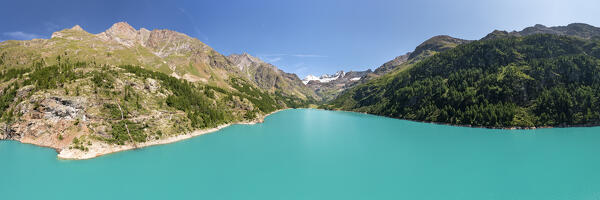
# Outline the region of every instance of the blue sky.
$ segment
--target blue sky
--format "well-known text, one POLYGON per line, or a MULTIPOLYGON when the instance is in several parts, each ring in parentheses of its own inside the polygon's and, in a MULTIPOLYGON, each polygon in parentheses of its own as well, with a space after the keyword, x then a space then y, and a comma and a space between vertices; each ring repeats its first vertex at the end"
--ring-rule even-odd
POLYGON ((308 74, 332 73, 338 70, 355 70, 374 69, 387 61, 412 50, 423 41, 433 36, 442 34, 467 39, 479 39, 495 29, 504 30, 518 30, 536 24, 552 26, 581 22, 600 27, 600 0, 505 0, 497 1, 463 0, 452 1, 442 0, 385 1, 381 0, 357 1, 302 0, 296 1, 273 0, 257 1, 244 0, 186 1, 37 1, 0 1, 0 40, 42 38, 49 38, 52 32, 79 24, 88 32, 99 33, 110 27, 114 22, 125 21, 137 29, 143 27, 149 29, 169 29, 184 33, 199 39, 225 55, 247 52, 273 64, 288 72, 295 73, 302 77, 308 74))

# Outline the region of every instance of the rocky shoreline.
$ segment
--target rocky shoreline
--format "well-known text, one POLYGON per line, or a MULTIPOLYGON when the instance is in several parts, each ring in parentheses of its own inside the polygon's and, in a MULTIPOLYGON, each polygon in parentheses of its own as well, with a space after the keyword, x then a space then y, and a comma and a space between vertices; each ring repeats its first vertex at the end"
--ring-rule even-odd
POLYGON ((193 137, 218 131, 231 125, 240 124, 250 125, 259 123, 263 123, 265 118, 270 115, 280 111, 287 110, 285 109, 281 109, 272 112, 258 117, 254 120, 250 121, 224 124, 214 128, 198 130, 188 133, 174 136, 162 139, 140 143, 133 144, 119 145, 109 144, 101 142, 93 142, 88 151, 83 151, 76 149, 61 149, 57 156, 59 159, 70 160, 82 160, 94 158, 104 155, 129 150, 152 146, 172 143, 183 140, 192 138, 193 137))
POLYGON ((254 120, 250 121, 232 123, 224 124, 214 128, 198 130, 188 133, 180 135, 177 135, 157 140, 140 143, 136 143, 135 145, 129 144, 122 145, 110 144, 99 141, 92 141, 86 152, 75 148, 64 148, 62 149, 42 144, 38 144, 33 140, 22 139, 18 140, 22 143, 31 144, 44 147, 52 148, 56 150, 58 154, 57 156, 59 159, 70 160, 82 160, 94 158, 113 153, 146 147, 157 145, 167 144, 191 138, 197 136, 218 131, 231 125, 240 124, 253 125, 251 124, 262 123, 267 116, 287 109, 281 109, 258 117, 254 120))

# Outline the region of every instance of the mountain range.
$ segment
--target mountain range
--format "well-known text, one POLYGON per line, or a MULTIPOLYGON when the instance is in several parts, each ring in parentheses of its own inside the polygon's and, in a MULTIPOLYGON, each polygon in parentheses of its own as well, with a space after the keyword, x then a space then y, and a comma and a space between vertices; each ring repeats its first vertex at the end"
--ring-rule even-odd
POLYGON ((512 32, 496 30, 479 40, 466 40, 443 35, 433 37, 423 42, 412 51, 388 61, 374 70, 339 72, 332 75, 308 76, 302 80, 297 75, 285 72, 272 65, 246 53, 225 56, 195 38, 170 30, 158 30, 136 29, 124 22, 119 22, 99 34, 88 33, 78 25, 53 33, 51 39, 36 39, 28 41, 0 41, 0 139, 10 139, 55 148, 66 158, 91 157, 109 152, 140 147, 181 138, 196 131, 221 127, 227 124, 258 122, 267 114, 285 108, 307 107, 364 112, 398 118, 461 125, 493 127, 524 127, 594 125, 600 123, 600 66, 600 28, 578 23, 556 27, 535 26, 512 32))
POLYGON ((0 139, 13 139, 23 142, 52 147, 70 156, 76 155, 93 156, 104 150, 106 145, 116 145, 120 148, 134 148, 178 137, 198 130, 217 127, 227 124, 260 120, 266 114, 284 108, 304 106, 321 98, 313 91, 306 87, 296 75, 283 72, 274 66, 246 54, 225 56, 198 40, 181 33, 169 30, 149 30, 142 28, 137 30, 125 22, 118 22, 103 32, 96 34, 88 33, 79 26, 53 33, 51 39, 36 39, 29 41, 5 41, 0 43, 0 107, 2 111, 0 118, 0 139))

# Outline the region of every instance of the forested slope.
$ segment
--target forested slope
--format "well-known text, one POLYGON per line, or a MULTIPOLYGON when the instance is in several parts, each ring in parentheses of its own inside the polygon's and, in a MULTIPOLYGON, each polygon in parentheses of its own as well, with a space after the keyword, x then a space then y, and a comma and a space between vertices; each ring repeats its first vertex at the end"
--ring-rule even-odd
POLYGON ((391 73, 350 89, 329 104, 324 108, 364 112, 405 119, 467 125, 493 127, 529 127, 571 125, 587 125, 600 123, 600 41, 596 39, 587 40, 574 37, 543 34, 538 34, 522 37, 508 37, 471 42, 435 55, 399 71, 391 73))

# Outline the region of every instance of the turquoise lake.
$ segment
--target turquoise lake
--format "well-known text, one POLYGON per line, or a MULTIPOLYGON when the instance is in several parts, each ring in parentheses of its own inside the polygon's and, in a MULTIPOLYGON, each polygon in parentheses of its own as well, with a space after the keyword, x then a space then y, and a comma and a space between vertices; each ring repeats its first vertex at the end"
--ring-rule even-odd
POLYGON ((480 199, 600 199, 600 128, 562 128, 527 130, 498 130, 447 126, 401 120, 356 113, 301 109, 281 111, 266 118, 265 123, 253 125, 234 125, 217 132, 170 144, 117 153, 89 160, 77 161, 57 160, 55 150, 11 141, 0 141, 0 199, 244 199, 458 199, 463 200, 480 199))

